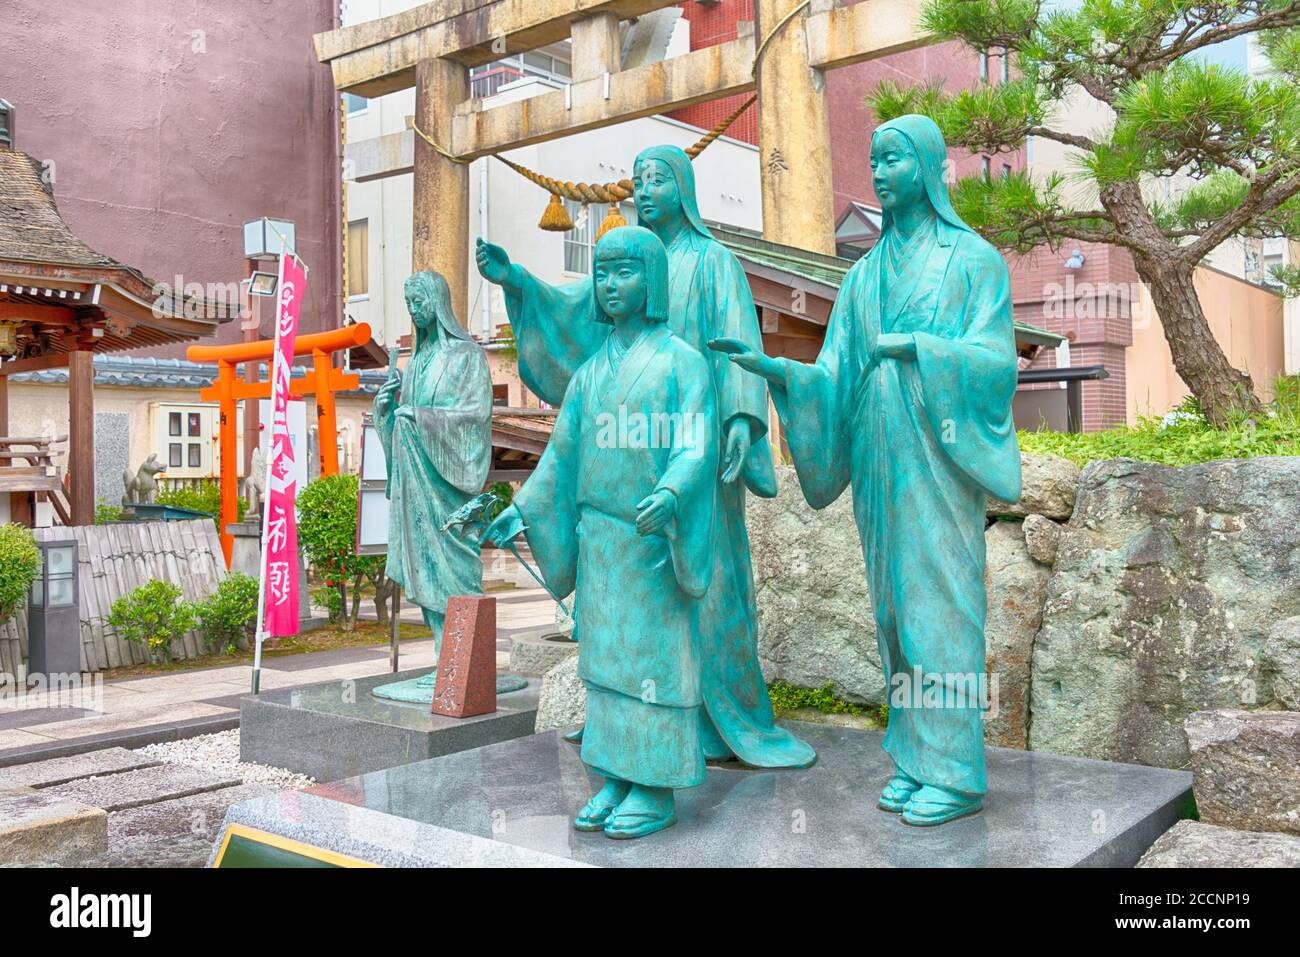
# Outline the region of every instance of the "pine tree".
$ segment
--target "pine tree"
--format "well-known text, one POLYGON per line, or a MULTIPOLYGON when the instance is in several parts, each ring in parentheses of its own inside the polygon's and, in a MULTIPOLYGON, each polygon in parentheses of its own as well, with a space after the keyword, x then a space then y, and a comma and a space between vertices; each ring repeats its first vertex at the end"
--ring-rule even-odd
MULTIPOLYGON (((927 0, 922 23, 928 32, 987 53, 1005 53, 1014 65, 1010 82, 948 94, 937 83, 906 88, 885 80, 867 98, 882 122, 904 113, 925 113, 937 121, 950 144, 986 154, 1018 150, 1030 135, 1077 149, 1078 173, 1035 181, 1024 174, 962 179, 952 193, 959 214, 997 247, 1018 252, 1075 239, 1127 248, 1160 316, 1176 369, 1211 422, 1218 426, 1261 410, 1250 375, 1233 367, 1214 338, 1192 283, 1196 267, 1208 253, 1233 236, 1300 238, 1300 0, 1085 0, 1047 5, 1035 0, 927 0), (1274 68, 1273 75, 1256 79, 1197 54, 1213 44, 1256 33, 1274 68), (1069 129, 1069 116, 1053 119, 1064 99, 1079 87, 1115 112, 1113 128, 1102 131, 1069 129), (1191 185, 1166 203, 1152 187, 1171 177, 1190 177, 1191 185), (1095 195, 1084 209, 1065 195, 1095 195)), ((1300 270, 1293 266, 1273 271, 1287 295, 1300 295, 1300 270)))

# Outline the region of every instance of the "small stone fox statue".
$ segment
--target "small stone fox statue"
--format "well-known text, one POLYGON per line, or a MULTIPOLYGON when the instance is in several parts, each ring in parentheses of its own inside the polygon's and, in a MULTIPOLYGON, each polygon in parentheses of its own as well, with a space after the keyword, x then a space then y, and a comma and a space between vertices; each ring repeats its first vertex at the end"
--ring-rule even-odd
POLYGON ((123 506, 139 504, 151 504, 155 501, 158 485, 154 476, 165 471, 165 466, 158 461, 156 452, 143 462, 135 473, 128 469, 124 470, 122 479, 125 492, 123 499, 123 506))

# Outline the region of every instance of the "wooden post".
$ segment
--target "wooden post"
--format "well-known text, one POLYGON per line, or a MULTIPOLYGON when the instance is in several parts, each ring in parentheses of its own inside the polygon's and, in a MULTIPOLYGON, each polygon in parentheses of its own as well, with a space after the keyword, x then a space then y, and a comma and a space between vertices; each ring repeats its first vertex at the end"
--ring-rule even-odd
MULTIPOLYGON (((763 237, 767 240, 825 254, 835 255, 829 123, 824 74, 810 66, 805 26, 806 12, 796 15, 772 37, 763 55, 758 72, 759 148, 762 171, 763 237)), ((757 35, 762 42, 802 0, 760 0, 755 5, 757 35)))
MULTIPOLYGON (((417 135, 415 139, 413 201, 413 272, 428 269, 439 272, 449 284, 452 308, 459 322, 466 323, 468 318, 468 282, 470 227, 469 194, 469 166, 448 160, 417 135)), ((416 126, 445 149, 450 149, 453 106, 469 98, 468 68, 449 60, 422 58, 416 66, 416 126)), ((321 435, 322 452, 326 445, 321 435)))
POLYGON ((318 422, 318 441, 322 476, 335 475, 339 472, 335 397, 330 386, 330 374, 333 366, 331 353, 318 349, 312 352, 314 373, 316 380, 316 399, 318 422))
POLYGON ((95 476, 94 447, 93 353, 84 347, 68 353, 69 385, 69 445, 68 472, 70 484, 70 517, 72 525, 93 525, 95 506, 94 486, 95 476))

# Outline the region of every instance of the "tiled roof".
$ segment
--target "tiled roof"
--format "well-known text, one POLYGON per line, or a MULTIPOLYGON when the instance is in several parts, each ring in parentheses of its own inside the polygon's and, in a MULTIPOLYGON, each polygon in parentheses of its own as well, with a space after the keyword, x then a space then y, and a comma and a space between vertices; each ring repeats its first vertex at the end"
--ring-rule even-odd
POLYGON ((76 237, 60 216, 52 192, 44 177, 39 162, 21 151, 0 147, 0 259, 116 269, 126 269, 123 265, 92 249, 76 237))
MULTIPOLYGON (((211 385, 216 378, 217 368, 215 364, 201 364, 178 359, 164 359, 107 354, 96 354, 93 358, 94 384, 133 388, 182 389, 198 389, 211 385)), ((63 367, 9 376, 12 382, 67 383, 69 370, 63 367)), ((360 370, 360 389, 342 395, 375 394, 386 379, 386 373, 373 370, 360 370)))
MULTIPOLYGON (((710 223, 709 227, 714 236, 741 260, 785 272, 838 289, 847 271, 855 264, 856 260, 816 253, 764 240, 749 233, 710 223)), ((1065 340, 1064 336, 1018 320, 1014 324, 1017 337, 1034 343, 1054 346, 1065 340)))

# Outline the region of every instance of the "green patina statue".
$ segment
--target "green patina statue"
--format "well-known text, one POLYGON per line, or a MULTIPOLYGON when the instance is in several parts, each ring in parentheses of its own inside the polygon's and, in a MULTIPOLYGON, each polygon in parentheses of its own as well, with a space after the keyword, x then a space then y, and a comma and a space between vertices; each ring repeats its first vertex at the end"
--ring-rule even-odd
MULTIPOLYGON (((667 249, 669 290, 668 329, 704 358, 716 397, 720 430, 718 474, 715 478, 716 514, 711 533, 712 555, 709 587, 700 602, 696 649, 704 707, 700 710, 701 738, 707 759, 736 760, 763 768, 808 767, 817 757, 810 746, 776 724, 757 658, 757 614, 745 519, 745 490, 767 498, 776 494, 776 481, 767 436, 768 398, 764 380, 747 375, 707 348, 708 340, 726 336, 760 349, 761 335, 748 282, 740 262, 706 229, 698 210, 693 169, 685 152, 670 145, 642 150, 633 165, 635 202, 640 225, 650 228, 667 249)), ((476 257, 482 276, 503 286, 508 314, 516 337, 521 378, 542 400, 559 405, 577 368, 604 349, 610 328, 600 313, 589 279, 558 287, 548 286, 511 261, 502 248, 479 240, 476 257)), ((577 635, 583 641, 579 596, 577 635)))
POLYGON ((872 179, 883 210, 881 239, 849 272, 841 286, 819 357, 813 366, 766 356, 749 341, 726 337, 710 344, 738 366, 766 379, 783 425, 805 497, 813 508, 827 507, 851 484, 890 697, 888 728, 883 746, 896 765, 895 775, 885 786, 878 805, 913 825, 936 825, 980 810, 986 789, 981 711, 985 674, 985 496, 1014 502, 1020 497, 1020 463, 1011 407, 1017 379, 1008 270, 1002 257, 955 214, 945 184, 946 148, 938 127, 928 118, 910 114, 877 127, 871 142, 872 179))
POLYGON ((594 250, 594 315, 613 329, 569 379, 553 434, 534 474, 484 533, 483 540, 503 546, 522 531, 552 593, 563 596, 576 589, 576 627, 580 635, 578 672, 587 690, 587 717, 581 748, 582 760, 604 783, 576 817, 573 827, 619 839, 644 836, 674 824, 674 789, 698 786, 705 778, 698 624, 717 568, 715 492, 718 456, 718 417, 709 360, 668 329, 676 302, 670 294, 668 257, 660 240, 646 228, 623 226, 604 235, 594 250))
MULTIPOLYGON (((387 575, 403 588, 406 598, 420 607, 440 652, 446 605, 450 596, 481 594, 482 565, 477 543, 437 531, 447 518, 482 490, 491 461, 491 380, 484 351, 455 320, 446 280, 434 271, 411 274, 403 288, 413 325, 414 347, 403 376, 394 368, 374 400, 374 419, 388 463, 389 531, 387 575)), ((424 702, 431 701, 436 670, 422 679, 373 689, 377 696, 424 702)))

